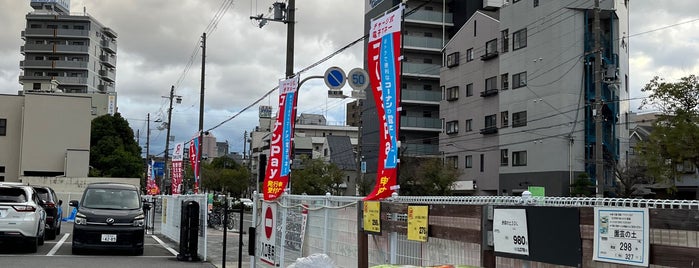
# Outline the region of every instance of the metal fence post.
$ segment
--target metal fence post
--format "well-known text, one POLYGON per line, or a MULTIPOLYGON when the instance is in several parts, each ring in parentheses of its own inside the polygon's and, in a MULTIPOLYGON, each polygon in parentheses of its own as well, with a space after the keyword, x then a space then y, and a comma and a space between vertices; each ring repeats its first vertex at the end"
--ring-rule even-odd
MULTIPOLYGON (((257 224, 256 226, 257 220, 257 208, 259 199, 257 190, 253 192, 252 221, 251 226, 255 227, 254 228, 255 232, 254 236, 257 237, 257 224)), ((250 256, 250 268, 255 268, 256 262, 256 254, 250 256)), ((255 239, 254 244, 249 243, 248 247, 257 247, 257 239, 255 239)), ((250 233, 249 233, 249 235, 254 235, 250 233)), ((255 253, 257 253, 257 250, 255 250, 255 253)))
POLYGON ((324 205, 324 219, 323 240, 323 254, 327 254, 328 235, 329 223, 329 217, 328 212, 329 214, 329 209, 328 209, 330 201, 331 193, 327 192, 325 196, 324 205))
MULTIPOLYGON (((281 234, 280 253, 279 257, 280 259, 279 263, 279 267, 286 267, 284 264, 284 258, 286 239, 286 235, 287 217, 288 213, 287 208, 287 204, 288 204, 286 195, 282 195, 281 197, 282 201, 282 215, 281 234)), ((285 193, 288 195, 288 192, 285 193)))

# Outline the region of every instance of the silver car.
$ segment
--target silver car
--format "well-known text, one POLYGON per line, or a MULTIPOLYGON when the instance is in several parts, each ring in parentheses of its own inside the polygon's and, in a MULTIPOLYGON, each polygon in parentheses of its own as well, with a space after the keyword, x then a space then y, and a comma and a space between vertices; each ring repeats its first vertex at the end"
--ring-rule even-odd
POLYGON ((42 204, 37 193, 31 186, 5 183, 0 183, 0 243, 4 244, 15 245, 11 240, 20 240, 26 243, 29 251, 33 253, 38 251, 38 246, 44 244, 44 239, 46 220, 46 213, 40 204, 42 204))

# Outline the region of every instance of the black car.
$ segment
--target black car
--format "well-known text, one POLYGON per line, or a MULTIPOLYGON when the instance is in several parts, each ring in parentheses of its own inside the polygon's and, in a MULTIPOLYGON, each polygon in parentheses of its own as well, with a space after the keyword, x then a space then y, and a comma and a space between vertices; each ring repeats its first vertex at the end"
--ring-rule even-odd
POLYGON ((144 247, 145 219, 144 211, 150 209, 149 204, 142 204, 139 189, 134 185, 118 183, 93 183, 88 185, 83 194, 81 201, 73 200, 69 202, 70 206, 77 207, 77 211, 74 223, 72 242, 72 254, 80 254, 85 249, 119 249, 131 251, 134 255, 142 255, 144 247))
POLYGON ((60 234, 62 220, 63 218, 62 204, 62 200, 59 200, 54 190, 47 186, 32 186, 38 194, 40 199, 44 202, 42 206, 46 212, 46 223, 47 227, 45 232, 46 236, 46 239, 51 240, 55 239, 58 234, 60 234))

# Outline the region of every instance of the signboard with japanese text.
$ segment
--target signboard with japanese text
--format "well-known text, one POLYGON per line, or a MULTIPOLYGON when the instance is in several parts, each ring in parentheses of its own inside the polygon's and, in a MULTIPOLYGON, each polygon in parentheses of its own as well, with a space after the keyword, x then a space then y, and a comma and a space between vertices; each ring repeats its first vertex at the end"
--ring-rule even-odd
POLYGON ((648 208, 603 208, 595 207, 594 212, 594 241, 593 260, 604 262, 608 262, 647 267, 649 264, 649 212, 648 208))
POLYGON ((494 209, 493 230, 493 239, 495 252, 499 252, 522 255, 529 255, 529 241, 527 223, 527 215, 525 209, 494 209))
POLYGON ((428 238, 429 210, 429 206, 408 206, 408 210, 407 223, 408 240, 424 242, 427 242, 428 238))
POLYGON ((273 200, 282 195, 285 188, 286 188, 291 170, 291 151, 296 113, 297 96, 296 92, 299 84, 299 76, 280 81, 279 90, 280 90, 279 101, 279 107, 276 120, 273 126, 272 135, 270 142, 270 153, 269 157, 263 185, 264 200, 273 200))
POLYGON ((376 201, 363 201, 363 228, 365 232, 380 234, 381 232, 381 221, 380 216, 381 206, 380 202, 376 201))
POLYGON ((262 229, 263 233, 260 240, 262 248, 260 254, 260 260, 266 263, 274 266, 276 263, 276 233, 277 233, 275 224, 276 212, 277 208, 275 203, 263 202, 262 207, 262 223, 263 227, 262 229))
POLYGON ((200 164, 198 160, 199 158, 199 136, 197 133, 197 136, 193 137, 191 141, 190 139, 189 145, 190 145, 189 149, 189 153, 190 163, 191 163, 194 174, 194 187, 193 191, 196 195, 198 193, 199 183, 199 178, 200 164))
POLYGON ((160 191, 155 180, 155 174, 153 166, 154 164, 154 160, 150 159, 152 160, 148 163, 147 185, 146 183, 147 190, 146 190, 148 195, 156 195, 160 193, 160 191))
POLYGON ((113 115, 116 111, 116 96, 112 95, 111 95, 109 96, 108 97, 108 114, 113 115))
POLYGON ((262 105, 260 105, 259 108, 259 118, 271 118, 272 112, 272 106, 262 105))
POLYGON ((401 24, 404 6, 401 4, 393 11, 375 19, 371 20, 371 27, 369 35, 369 42, 367 47, 368 67, 369 76, 376 107, 380 132, 379 151, 376 183, 372 192, 363 199, 366 200, 377 200, 389 197, 398 188, 397 181, 398 149, 400 98, 400 83, 401 65, 400 61, 401 35, 401 24))
POLYGON ((177 143, 173 149, 172 161, 171 178, 172 176, 171 185, 171 194, 183 194, 182 191, 183 169, 184 143, 177 143))

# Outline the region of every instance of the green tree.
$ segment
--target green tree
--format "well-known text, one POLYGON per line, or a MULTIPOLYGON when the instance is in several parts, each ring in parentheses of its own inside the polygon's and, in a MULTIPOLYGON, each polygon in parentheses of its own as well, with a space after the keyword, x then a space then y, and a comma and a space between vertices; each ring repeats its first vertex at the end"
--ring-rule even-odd
POLYGON ((225 156, 213 159, 211 163, 204 163, 201 170, 203 178, 201 186, 207 189, 227 193, 229 193, 234 196, 241 196, 249 186, 249 181, 250 173, 246 168, 236 162, 231 158, 225 156))
POLYGON ((440 158, 426 158, 404 157, 401 160, 399 178, 400 189, 399 192, 401 195, 412 196, 447 196, 452 195, 452 186, 457 180, 461 173, 458 169, 446 166, 440 158))
POLYGON ((340 186, 343 182, 343 171, 333 163, 327 163, 320 159, 310 159, 306 156, 302 156, 300 160, 302 164, 300 169, 293 169, 291 173, 291 190, 292 194, 323 195, 328 192, 334 195, 341 195, 342 193, 340 186))
POLYGON ((134 134, 128 123, 118 112, 113 115, 106 115, 100 116, 92 120, 91 127, 90 154, 90 171, 89 176, 110 177, 143 178, 144 173, 144 166, 141 157, 141 149, 134 139, 134 134))
POLYGON ((577 176, 577 178, 571 186, 570 195, 573 197, 591 197, 595 195, 595 188, 587 173, 582 173, 577 176))
POLYGON ((673 188, 675 179, 679 178, 676 165, 688 162, 699 167, 699 83, 695 74, 681 78, 678 82, 670 83, 658 77, 653 78, 642 90, 650 95, 643 100, 641 108, 649 105, 661 111, 657 121, 653 123, 653 130, 648 138, 638 144, 636 151, 639 152, 642 163, 647 169, 647 176, 656 182, 665 184, 673 188))

